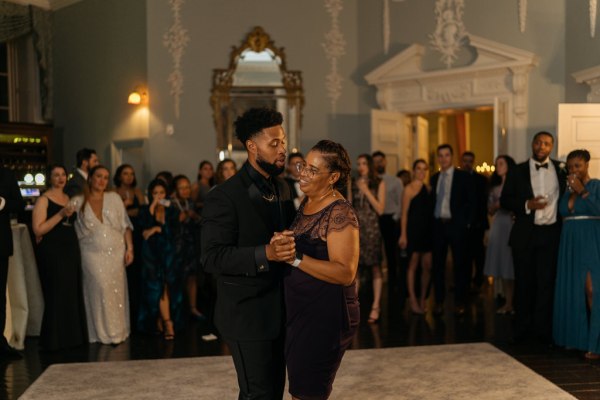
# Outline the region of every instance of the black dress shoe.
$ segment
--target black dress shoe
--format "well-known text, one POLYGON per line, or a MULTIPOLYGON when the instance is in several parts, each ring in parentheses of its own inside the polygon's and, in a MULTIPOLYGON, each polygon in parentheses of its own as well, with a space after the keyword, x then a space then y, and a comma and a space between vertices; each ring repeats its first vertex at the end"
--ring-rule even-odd
POLYGON ((21 359, 22 357, 21 353, 7 344, 1 347, 0 348, 0 359, 10 359, 12 360, 21 359))

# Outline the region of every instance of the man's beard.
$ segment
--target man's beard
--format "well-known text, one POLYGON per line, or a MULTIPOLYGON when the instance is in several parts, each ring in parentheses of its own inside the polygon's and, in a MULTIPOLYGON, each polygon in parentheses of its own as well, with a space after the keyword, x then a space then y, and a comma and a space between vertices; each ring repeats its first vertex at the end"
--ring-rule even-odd
POLYGON ((270 163, 266 161, 258 154, 256 160, 258 166, 271 176, 277 176, 281 174, 285 169, 285 164, 280 167, 279 167, 274 163, 270 163))
POLYGON ((385 167, 381 166, 376 166, 378 167, 375 167, 376 172, 380 175, 384 174, 385 172, 385 167))

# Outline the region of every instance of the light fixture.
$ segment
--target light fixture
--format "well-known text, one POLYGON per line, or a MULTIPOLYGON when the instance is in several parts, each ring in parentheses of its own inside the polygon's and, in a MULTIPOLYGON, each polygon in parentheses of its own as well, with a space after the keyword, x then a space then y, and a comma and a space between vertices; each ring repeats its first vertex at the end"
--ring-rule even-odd
POLYGON ((128 104, 138 105, 147 103, 147 92, 142 89, 138 87, 137 87, 129 94, 128 99, 128 104))

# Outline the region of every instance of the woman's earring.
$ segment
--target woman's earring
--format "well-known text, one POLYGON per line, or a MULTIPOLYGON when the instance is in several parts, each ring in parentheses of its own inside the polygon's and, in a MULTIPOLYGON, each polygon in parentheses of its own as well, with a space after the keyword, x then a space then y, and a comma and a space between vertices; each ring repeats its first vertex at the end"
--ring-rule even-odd
POLYGON ((336 197, 335 191, 333 187, 333 184, 330 185, 331 189, 333 198, 334 197, 336 197))

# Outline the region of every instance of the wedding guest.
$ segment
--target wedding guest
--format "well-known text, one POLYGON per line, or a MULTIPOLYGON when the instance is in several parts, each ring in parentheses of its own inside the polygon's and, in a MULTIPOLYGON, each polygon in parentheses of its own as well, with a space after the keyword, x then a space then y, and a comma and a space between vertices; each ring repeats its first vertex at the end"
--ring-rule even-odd
POLYGON ((141 251, 142 245, 142 237, 138 222, 138 215, 140 208, 145 202, 145 198, 143 193, 137 186, 137 181, 134 169, 130 164, 123 164, 117 168, 113 180, 116 191, 120 196, 126 208, 129 217, 134 228, 132 235, 134 250, 134 260, 130 266, 126 269, 130 307, 130 319, 133 327, 136 327, 137 316, 140 300, 140 275, 142 255, 141 251))
POLYGON ((215 177, 215 184, 220 184, 224 182, 230 178, 237 173, 237 167, 235 162, 231 159, 224 159, 218 163, 216 172, 215 177))
POLYGON ((86 320, 83 299, 81 258, 78 240, 73 224, 76 217, 75 210, 64 190, 67 180, 67 171, 62 165, 54 164, 48 168, 46 183, 49 188, 37 200, 32 213, 32 229, 38 240, 38 267, 44 302, 44 311, 40 335, 40 344, 44 350, 51 351, 82 345, 87 342, 86 320))
POLYGON ((77 151, 76 158, 77 167, 73 172, 64 189, 64 192, 70 197, 82 194, 87 184, 88 174, 90 170, 99 164, 99 161, 96 152, 92 149, 84 148, 77 151))
POLYGON ((322 140, 313 147, 307 155, 305 164, 299 164, 300 186, 306 196, 289 231, 284 231, 283 235, 293 234, 297 251, 291 259, 284 278, 286 314, 286 361, 289 378, 289 391, 294 399, 327 399, 332 391, 332 385, 343 356, 351 342, 359 322, 360 315, 356 283, 359 253, 359 226, 357 217, 351 205, 336 188, 337 184, 345 185, 351 168, 348 154, 340 144, 327 140, 322 140))
POLYGON ((160 171, 160 172, 156 174, 155 179, 159 179, 163 181, 166 185, 167 189, 168 189, 167 196, 169 199, 171 196, 171 191, 174 175, 169 171, 164 170, 166 171, 160 171))
POLYGON ((493 218, 489 232, 484 269, 485 276, 491 276, 495 279, 501 280, 504 296, 506 300, 504 305, 496 311, 499 314, 514 314, 513 297, 514 299, 514 268, 512 254, 509 244, 510 233, 513 223, 513 217, 511 212, 501 207, 500 200, 501 194, 508 171, 516 166, 515 162, 509 155, 501 155, 496 158, 495 166, 495 170, 492 176, 490 186, 491 186, 488 203, 488 212, 493 218))
POLYGON ((409 257, 409 263, 407 273, 407 282, 411 311, 416 314, 424 314, 427 295, 430 283, 432 256, 432 226, 433 206, 431 189, 425 182, 428 170, 427 161, 418 158, 413 164, 414 180, 404 188, 401 224, 401 236, 398 243, 399 247, 407 250, 409 257), (417 300, 415 284, 415 277, 419 264, 421 268, 421 278, 420 299, 417 300))
POLYGON ((297 210, 304 197, 304 195, 301 190, 299 186, 300 173, 298 172, 297 165, 299 163, 304 163, 304 158, 303 154, 299 152, 294 152, 296 153, 292 153, 288 156, 285 179, 289 186, 294 200, 294 204, 297 210))
POLYGON ((13 253, 13 242, 12 231, 10 222, 11 214, 17 214, 23 211, 25 204, 21 195, 17 181, 12 171, 4 167, 0 166, 0 357, 7 358, 17 359, 22 357, 18 351, 10 346, 2 333, 4 332, 6 320, 6 294, 9 263, 9 258, 13 253))
POLYGON ((397 172, 396 177, 402 181, 403 185, 403 186, 407 186, 411 181, 412 180, 411 176, 411 172, 407 170, 403 169, 397 172))
POLYGON ((201 212, 204 204, 205 199, 207 194, 214 185, 214 171, 212 163, 204 159, 199 165, 197 180, 191 187, 191 194, 193 201, 194 199, 196 209, 201 212))
POLYGON ((584 351, 587 359, 600 359, 600 309, 595 294, 600 286, 600 180, 590 178, 589 171, 590 153, 586 150, 574 150, 567 155, 568 178, 567 182, 569 190, 562 195, 558 206, 560 215, 564 216, 560 242, 554 304, 553 334, 555 342, 559 345, 584 351))
POLYGON ((140 206, 145 203, 143 193, 137 186, 137 181, 134 169, 130 164, 122 164, 117 169, 113 178, 113 182, 115 186, 116 191, 122 199, 127 210, 127 213, 130 218, 135 218, 139 211, 140 206))
POLYGON ((564 192, 566 181, 566 173, 558 161, 552 160, 550 156, 554 143, 554 137, 548 132, 542 131, 535 134, 532 143, 532 155, 530 159, 509 170, 503 187, 500 202, 501 206, 514 213, 514 221, 509 240, 512 251, 515 274, 515 342, 524 342, 532 340, 548 345, 552 345, 552 328, 553 302, 561 224, 557 211, 560 193, 564 192))
POLYGON ((117 344, 126 340, 130 333, 129 302, 125 268, 133 262, 132 226, 121 198, 117 193, 106 191, 109 180, 109 170, 101 164, 89 170, 88 187, 83 196, 78 196, 73 199, 78 214, 75 226, 79 241, 82 259, 84 300, 89 342, 100 342, 106 344, 117 344))
POLYGON ((380 306, 383 282, 382 278, 381 265, 383 256, 382 251, 382 240, 378 218, 384 211, 386 184, 378 177, 374 168, 372 157, 366 153, 358 156, 357 166, 359 177, 350 184, 348 192, 348 198, 356 211, 360 225, 360 252, 359 265, 363 268, 372 268, 373 301, 368 319, 368 323, 377 323, 380 317, 380 306))
POLYGON ((190 315, 194 318, 201 320, 205 319, 204 315, 197 308, 198 297, 197 292, 198 282, 197 282, 200 259, 200 250, 199 246, 200 238, 200 216, 194 208, 194 204, 191 200, 191 184, 188 178, 183 175, 178 175, 173 179, 174 189, 173 204, 178 213, 178 218, 180 226, 180 233, 178 234, 177 249, 177 253, 179 261, 182 265, 182 269, 184 276, 190 315))
POLYGON ((176 249, 180 227, 179 218, 179 210, 173 206, 167 198, 167 186, 162 180, 155 179, 148 186, 149 205, 144 206, 140 209, 139 222, 144 241, 142 245, 141 302, 138 319, 138 329, 144 333, 162 332, 164 340, 174 340, 175 332, 183 327, 183 273, 176 249))

